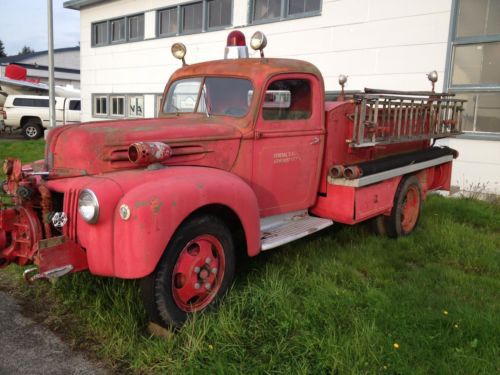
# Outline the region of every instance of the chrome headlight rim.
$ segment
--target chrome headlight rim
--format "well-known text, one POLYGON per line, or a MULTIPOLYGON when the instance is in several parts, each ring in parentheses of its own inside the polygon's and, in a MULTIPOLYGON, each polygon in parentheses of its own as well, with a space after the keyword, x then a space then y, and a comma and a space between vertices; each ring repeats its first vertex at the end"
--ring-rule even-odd
POLYGON ((98 220, 100 211, 99 202, 95 193, 90 189, 84 189, 80 191, 78 198, 78 210, 80 215, 84 221, 90 224, 95 224, 98 220), (93 218, 88 219, 83 215, 80 209, 81 205, 80 204, 81 199, 84 194, 88 194, 91 198, 94 204, 93 203, 94 209, 94 213, 92 217, 93 218))

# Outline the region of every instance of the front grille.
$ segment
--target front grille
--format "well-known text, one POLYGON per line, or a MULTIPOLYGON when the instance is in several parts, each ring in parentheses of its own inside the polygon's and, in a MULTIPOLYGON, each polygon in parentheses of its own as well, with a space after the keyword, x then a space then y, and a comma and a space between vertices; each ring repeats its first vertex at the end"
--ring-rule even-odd
POLYGON ((78 200, 79 190, 75 189, 70 189, 65 193, 64 202, 64 210, 68 217, 68 222, 64 229, 64 234, 72 240, 76 241, 77 235, 77 226, 76 228, 78 209, 78 200))

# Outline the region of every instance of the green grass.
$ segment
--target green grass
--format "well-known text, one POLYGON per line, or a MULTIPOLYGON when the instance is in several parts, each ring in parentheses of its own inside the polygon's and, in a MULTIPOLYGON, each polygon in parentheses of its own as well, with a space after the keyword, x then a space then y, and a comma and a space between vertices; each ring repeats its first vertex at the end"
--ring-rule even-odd
POLYGON ((439 374, 492 374, 500 372, 500 212, 498 205, 467 199, 449 199, 433 195, 425 205, 422 220, 414 234, 403 239, 393 240, 372 235, 365 226, 334 228, 254 258, 240 266, 233 288, 216 310, 196 315, 178 332, 168 339, 151 337, 146 332, 147 320, 140 301, 137 282, 95 277, 85 273, 64 277, 54 284, 23 285, 20 280, 20 268, 11 267, 0 273, 0 284, 13 290, 24 302, 26 310, 63 335, 78 348, 87 349, 119 372, 152 373, 238 373, 439 374))
POLYGON ((6 141, 0 140, 0 161, 3 161, 5 158, 10 157, 20 158, 24 162, 29 162, 43 158, 43 153, 45 144, 44 140, 24 141, 6 141))

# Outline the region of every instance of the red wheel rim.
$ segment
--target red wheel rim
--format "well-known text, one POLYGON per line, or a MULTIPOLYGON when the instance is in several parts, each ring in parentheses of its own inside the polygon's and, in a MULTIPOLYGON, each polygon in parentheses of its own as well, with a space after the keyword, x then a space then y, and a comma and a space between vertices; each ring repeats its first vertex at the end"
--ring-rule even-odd
POLYGON ((420 205, 420 195, 418 189, 414 186, 410 186, 407 191, 403 202, 402 209, 401 226, 404 232, 409 233, 415 226, 418 218, 420 205))
POLYGON ((200 311, 211 303, 215 298, 223 280, 225 263, 223 246, 217 238, 213 236, 205 234, 197 237, 188 243, 181 252, 175 264, 172 276, 172 290, 174 301, 180 309, 186 312, 191 312, 200 311))

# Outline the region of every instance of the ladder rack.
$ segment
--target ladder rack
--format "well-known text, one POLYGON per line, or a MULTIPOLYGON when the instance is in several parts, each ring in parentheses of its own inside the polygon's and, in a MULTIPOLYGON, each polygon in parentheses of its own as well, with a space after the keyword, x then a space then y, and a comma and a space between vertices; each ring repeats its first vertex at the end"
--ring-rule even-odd
POLYGON ((411 92, 365 89, 365 93, 355 94, 353 98, 355 105, 355 112, 349 116, 352 120, 352 136, 347 141, 350 146, 356 148, 440 138, 453 136, 461 134, 463 105, 466 100, 453 98, 453 94, 448 94, 428 92, 411 92))

